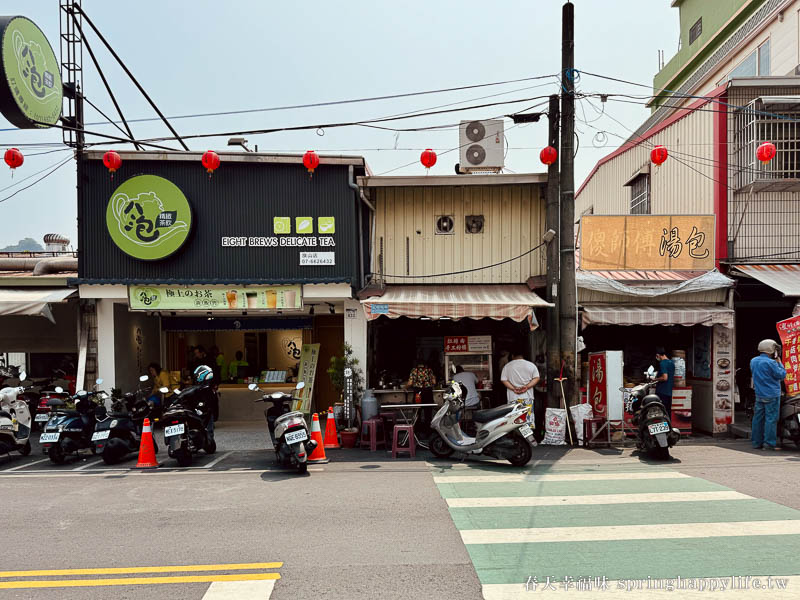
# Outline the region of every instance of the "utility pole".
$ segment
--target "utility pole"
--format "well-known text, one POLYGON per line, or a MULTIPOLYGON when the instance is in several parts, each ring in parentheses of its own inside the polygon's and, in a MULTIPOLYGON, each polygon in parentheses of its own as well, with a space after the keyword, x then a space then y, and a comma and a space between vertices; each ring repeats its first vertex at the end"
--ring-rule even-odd
POLYGON ((562 8, 562 66, 561 75, 562 89, 561 98, 560 209, 560 315, 560 344, 561 358, 564 368, 566 402, 569 406, 578 402, 579 383, 576 379, 577 313, 577 293, 575 279, 574 181, 574 92, 575 82, 574 59, 574 5, 568 1, 562 8))
MULTIPOLYGON (((547 301, 556 305, 546 311, 547 350, 547 398, 549 407, 558 407, 560 403, 560 388, 555 379, 559 376, 561 357, 560 349, 559 296, 558 292, 560 276, 560 238, 559 165, 557 160, 548 166, 548 174, 546 196, 546 229, 556 232, 555 237, 547 245, 547 256, 546 295, 547 301)), ((550 95, 548 111, 549 125, 548 145, 559 151, 559 95, 550 95)))

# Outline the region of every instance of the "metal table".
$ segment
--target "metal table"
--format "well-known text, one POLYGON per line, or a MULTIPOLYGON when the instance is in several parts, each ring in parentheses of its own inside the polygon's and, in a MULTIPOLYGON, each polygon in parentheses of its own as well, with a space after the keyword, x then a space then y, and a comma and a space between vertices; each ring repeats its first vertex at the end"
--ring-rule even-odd
MULTIPOLYGON (((409 404, 380 405, 380 411, 386 409, 398 412, 403 421, 407 424, 415 425, 419 416, 419 410, 425 408, 438 408, 440 405, 433 403, 407 403, 409 404)), ((415 430, 414 436, 416 443, 423 448, 428 449, 428 442, 421 442, 418 437, 415 430)), ((398 441, 404 446, 408 441, 407 436, 398 441)))

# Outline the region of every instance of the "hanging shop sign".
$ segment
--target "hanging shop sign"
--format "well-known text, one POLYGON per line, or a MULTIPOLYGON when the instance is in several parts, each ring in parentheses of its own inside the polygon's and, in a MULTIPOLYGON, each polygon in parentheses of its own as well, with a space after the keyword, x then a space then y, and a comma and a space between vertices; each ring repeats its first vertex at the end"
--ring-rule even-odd
POLYGON ((134 258, 142 260, 159 260, 174 254, 186 241, 192 228, 192 212, 187 198, 175 184, 164 178, 152 175, 139 175, 129 179, 117 188, 108 203, 106 211, 106 223, 108 231, 113 241, 122 251, 134 258))
POLYGON ((294 403, 293 410, 298 410, 304 412, 309 412, 312 395, 319 356, 320 344, 303 344, 299 361, 298 381, 305 384, 304 388, 300 390, 294 403))
POLYGON ((179 310, 230 311, 265 310, 296 310, 302 307, 301 285, 294 286, 254 287, 193 286, 129 286, 129 303, 132 310, 178 311, 179 310))
POLYGON ((275 248, 299 248, 299 266, 335 266, 335 251, 302 251, 303 248, 334 248, 336 245, 334 236, 335 232, 335 217, 293 217, 275 216, 272 220, 272 235, 256 236, 222 236, 220 242, 222 248, 234 248, 253 247, 266 249, 275 248))
POLYGON ((606 418, 608 401, 607 394, 607 385, 605 381, 606 369, 606 357, 604 353, 592 353, 589 357, 589 402, 591 403, 594 416, 599 417, 606 418))
POLYGON ((457 336, 455 337, 445 337, 444 350, 447 353, 458 353, 462 352, 471 353, 491 353, 491 336, 457 336))
POLYGON ((23 16, 1 16, 0 21, 0 110, 9 122, 20 128, 36 128, 49 127, 57 122, 61 114, 63 94, 63 88, 58 62, 46 37, 36 24, 23 16))
POLYGON ((782 321, 777 324, 778 333, 781 341, 782 349, 782 357, 783 365, 786 371, 786 376, 785 383, 788 396, 800 395, 800 316, 796 316, 789 319, 782 321))
POLYGON ((711 215, 637 215, 615 216, 585 215, 581 220, 580 268, 587 271, 598 270, 608 271, 641 270, 712 270, 715 266, 715 217, 711 215))

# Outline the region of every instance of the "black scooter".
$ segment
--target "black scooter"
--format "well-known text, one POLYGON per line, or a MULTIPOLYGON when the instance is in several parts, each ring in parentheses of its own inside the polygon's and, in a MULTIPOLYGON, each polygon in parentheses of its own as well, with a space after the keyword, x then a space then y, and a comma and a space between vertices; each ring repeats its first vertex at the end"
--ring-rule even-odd
MULTIPOLYGON (((96 448, 92 439, 96 421, 95 415, 98 408, 98 401, 102 405, 107 397, 106 392, 96 390, 89 392, 82 390, 78 391, 74 397, 75 409, 68 409, 64 400, 56 398, 49 401, 51 409, 51 417, 44 427, 44 433, 39 437, 43 452, 48 455, 53 464, 63 464, 67 456, 87 448, 94 454, 96 448)), ((97 379, 95 387, 102 384, 103 379, 97 379)))
MULTIPOLYGON (((622 393, 629 392, 626 410, 633 415, 632 422, 637 428, 636 444, 638 449, 645 452, 657 460, 670 460, 669 449, 679 442, 680 432, 671 426, 670 417, 659 397, 654 393, 656 382, 648 381, 631 389, 621 388, 622 393)), ((649 377, 655 373, 648 372, 649 377)))
MULTIPOLYGON (((111 411, 107 412, 104 406, 100 406, 96 411, 97 422, 91 439, 94 444, 95 453, 100 455, 106 464, 116 464, 124 460, 128 454, 139 451, 144 419, 151 417, 152 406, 147 400, 147 392, 143 385, 149 381, 149 377, 144 375, 139 378, 140 384, 136 393, 126 393, 123 397, 112 402, 111 411)), ((154 449, 157 454, 158 448, 155 439, 153 439, 154 449)))
MULTIPOLYGON (((164 436, 169 456, 176 459, 180 467, 191 466, 193 454, 203 450, 208 454, 215 454, 216 448, 213 431, 213 408, 218 402, 216 389, 209 383, 198 385, 193 385, 182 390, 174 390, 174 397, 172 402, 162 415, 161 420, 164 425, 164 436)), ((162 393, 168 392, 168 388, 160 388, 162 393)))

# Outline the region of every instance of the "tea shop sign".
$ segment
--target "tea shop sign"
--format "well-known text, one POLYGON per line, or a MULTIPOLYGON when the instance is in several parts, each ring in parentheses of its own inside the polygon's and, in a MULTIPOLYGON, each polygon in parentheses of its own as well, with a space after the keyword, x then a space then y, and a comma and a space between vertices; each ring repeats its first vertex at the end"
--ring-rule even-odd
POLYGON ((212 286, 129 286, 129 307, 134 310, 168 311, 185 310, 223 311, 232 310, 240 311, 253 310, 296 310, 302 307, 301 286, 253 287, 244 288, 212 286))
POLYGON ((711 215, 635 215, 613 216, 586 215, 581 220, 580 268, 587 271, 598 270, 695 270, 699 271, 710 270, 715 267, 715 217, 711 215))

